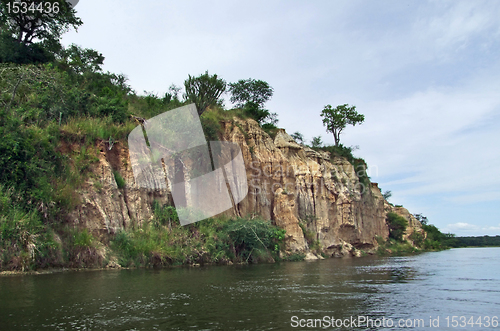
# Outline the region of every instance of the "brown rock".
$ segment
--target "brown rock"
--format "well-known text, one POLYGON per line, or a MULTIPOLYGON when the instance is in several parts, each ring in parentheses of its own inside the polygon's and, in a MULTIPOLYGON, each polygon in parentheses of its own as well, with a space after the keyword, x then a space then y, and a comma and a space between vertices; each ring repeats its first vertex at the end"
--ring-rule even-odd
MULTIPOLYGON (((408 219, 411 227, 418 229, 420 223, 405 209, 394 208, 385 202, 380 191, 376 185, 365 186, 360 182, 352 165, 345 158, 334 158, 331 163, 329 153, 319 152, 298 144, 283 130, 279 130, 274 140, 251 119, 245 120, 235 118, 222 123, 223 140, 239 143, 246 166, 249 189, 248 196, 233 209, 224 213, 228 215, 258 215, 273 222, 286 230, 286 251, 308 251, 308 246, 299 223, 303 223, 304 228, 313 233, 313 239, 318 241, 324 253, 332 256, 352 255, 353 249, 370 250, 377 245, 375 237, 387 238, 389 233, 386 221, 386 212, 390 209, 408 219)), ((107 235, 135 225, 139 225, 153 217, 152 203, 155 199, 162 204, 172 204, 169 188, 143 189, 136 186, 130 164, 127 147, 117 142, 110 151, 102 142, 98 163, 94 167, 94 176, 85 183, 79 193, 81 202, 69 216, 70 222, 107 235), (124 188, 118 188, 112 170, 118 171, 126 183, 124 188)))

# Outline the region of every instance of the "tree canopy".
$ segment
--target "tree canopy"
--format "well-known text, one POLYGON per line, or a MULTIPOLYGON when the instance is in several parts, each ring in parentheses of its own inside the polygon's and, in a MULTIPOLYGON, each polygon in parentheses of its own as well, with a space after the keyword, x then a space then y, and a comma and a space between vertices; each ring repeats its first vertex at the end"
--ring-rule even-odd
POLYGON ((71 28, 77 29, 82 23, 81 19, 76 16, 76 11, 72 8, 71 4, 63 0, 47 0, 43 2, 31 0, 17 1, 0 0, 0 19, 1 33, 10 37, 18 43, 27 46, 38 43, 42 44, 44 48, 56 53, 61 49, 60 40, 61 36, 71 28))
POLYGON ((231 102, 236 103, 236 107, 240 108, 244 108, 246 104, 251 103, 263 108, 264 103, 270 100, 273 94, 273 88, 266 82, 261 80, 257 80, 250 78, 245 80, 239 80, 238 82, 229 84, 229 90, 232 95, 230 99, 231 102))
POLYGON ((354 125, 363 123, 365 118, 363 114, 359 114, 356 110, 356 106, 350 106, 347 104, 343 104, 345 105, 340 105, 333 109, 331 105, 325 106, 321 114, 323 118, 323 125, 327 127, 327 132, 331 132, 333 134, 335 142, 335 146, 339 147, 340 139, 340 135, 347 125, 354 125))
POLYGON ((80 74, 87 72, 101 72, 103 63, 105 58, 102 54, 97 51, 93 49, 85 49, 73 44, 66 48, 60 51, 60 61, 61 65, 66 66, 72 69, 75 73, 80 74))
POLYGON ((220 97, 226 90, 226 82, 215 74, 210 76, 206 70, 205 74, 195 77, 188 75, 188 79, 184 83, 186 93, 185 98, 196 104, 199 116, 210 106, 215 105, 221 102, 220 97))
POLYGON ((264 107, 264 103, 270 100, 273 94, 273 88, 265 81, 250 78, 245 80, 239 80, 238 82, 229 84, 229 90, 231 94, 230 102, 235 103, 236 107, 244 110, 248 115, 256 120, 261 125, 267 122, 273 126, 277 123, 277 114, 271 113, 266 109, 264 107))

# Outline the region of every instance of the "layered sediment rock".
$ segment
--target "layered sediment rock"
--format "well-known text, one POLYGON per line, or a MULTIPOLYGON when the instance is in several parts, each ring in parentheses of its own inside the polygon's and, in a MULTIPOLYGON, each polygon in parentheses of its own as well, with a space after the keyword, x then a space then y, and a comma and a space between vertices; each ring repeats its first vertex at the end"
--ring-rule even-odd
MULTIPOLYGON (((332 256, 359 255, 361 250, 369 251, 377 245, 376 236, 387 239, 389 232, 385 215, 392 207, 384 199, 376 184, 365 185, 359 180, 353 165, 343 158, 335 158, 332 162, 328 153, 315 151, 297 143, 283 130, 279 130, 273 140, 254 120, 235 119, 222 123, 222 140, 238 143, 241 148, 246 168, 249 190, 246 198, 226 213, 234 215, 258 215, 273 222, 287 231, 286 246, 289 252, 304 252, 309 250, 309 246, 315 245, 315 250, 332 256)), ((82 201, 69 216, 69 221, 105 235, 133 226, 139 226, 153 216, 152 204, 155 200, 162 204, 173 204, 169 188, 146 189, 137 187, 131 168, 127 147, 122 143, 115 143, 111 149, 104 141, 100 146, 99 162, 94 165, 94 173, 79 193, 82 201), (114 171, 125 180, 125 187, 117 188, 114 171)), ((420 224, 408 211, 397 208, 393 210, 408 219, 411 227, 419 228, 420 224)))

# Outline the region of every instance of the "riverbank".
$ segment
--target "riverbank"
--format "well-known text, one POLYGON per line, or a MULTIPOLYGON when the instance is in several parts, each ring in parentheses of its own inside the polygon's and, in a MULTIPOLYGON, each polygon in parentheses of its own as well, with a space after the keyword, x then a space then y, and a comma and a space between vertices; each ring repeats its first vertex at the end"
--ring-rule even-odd
POLYGON ((268 264, 287 262, 292 262, 311 261, 329 259, 357 259, 367 257, 387 257, 410 256, 430 252, 438 252, 450 248, 434 249, 426 249, 415 247, 409 241, 401 242, 396 242, 388 240, 380 245, 375 249, 367 252, 359 250, 360 254, 341 256, 343 257, 331 257, 310 252, 302 253, 297 253, 287 256, 280 254, 275 258, 262 259, 258 260, 254 259, 250 261, 238 259, 234 261, 228 260, 221 262, 188 263, 182 263, 158 265, 148 264, 136 265, 132 263, 128 265, 121 265, 114 261, 108 261, 107 265, 100 267, 96 266, 86 267, 61 267, 20 271, 22 270, 8 270, 0 271, 0 277, 5 276, 40 275, 73 272, 105 271, 118 270, 138 270, 142 269, 147 270, 153 269, 157 270, 177 268, 195 268, 211 266, 227 266, 235 265, 268 264))

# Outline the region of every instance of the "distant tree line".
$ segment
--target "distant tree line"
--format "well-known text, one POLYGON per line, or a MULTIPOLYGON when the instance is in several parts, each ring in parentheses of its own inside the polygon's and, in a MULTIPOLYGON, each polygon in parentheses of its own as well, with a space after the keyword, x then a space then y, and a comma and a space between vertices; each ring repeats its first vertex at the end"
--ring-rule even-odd
POLYGON ((469 236, 453 237, 449 244, 450 247, 500 247, 500 235, 492 236, 484 235, 486 236, 469 236))

